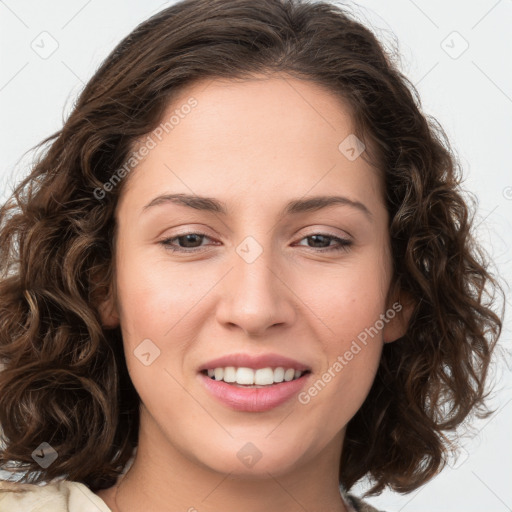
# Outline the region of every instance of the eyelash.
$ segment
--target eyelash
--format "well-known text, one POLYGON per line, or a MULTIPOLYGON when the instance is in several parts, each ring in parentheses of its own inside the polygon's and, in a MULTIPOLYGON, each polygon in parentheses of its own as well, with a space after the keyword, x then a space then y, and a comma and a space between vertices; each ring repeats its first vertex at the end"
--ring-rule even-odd
MULTIPOLYGON (((313 233, 302 238, 301 240, 320 235, 321 236, 331 239, 339 243, 338 247, 318 248, 313 248, 309 247, 312 251, 320 253, 333 252, 339 252, 343 251, 348 252, 353 243, 352 241, 331 235, 327 233, 313 233)), ((211 238, 207 235, 199 232, 191 232, 178 235, 174 237, 164 239, 159 242, 167 250, 174 253, 175 252, 187 253, 202 252, 204 249, 200 247, 194 248, 178 248, 171 245, 171 242, 180 238, 190 235, 196 235, 208 238, 211 238)))

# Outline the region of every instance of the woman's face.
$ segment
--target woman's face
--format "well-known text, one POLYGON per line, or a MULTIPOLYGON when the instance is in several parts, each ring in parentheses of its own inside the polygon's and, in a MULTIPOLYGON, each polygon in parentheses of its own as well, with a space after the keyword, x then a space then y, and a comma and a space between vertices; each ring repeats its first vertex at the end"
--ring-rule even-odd
POLYGON ((140 436, 156 455, 180 455, 204 468, 243 475, 278 475, 323 457, 337 465, 346 425, 364 402, 374 379, 384 342, 392 341, 403 334, 396 307, 385 301, 391 277, 388 225, 381 178, 360 156, 350 118, 341 101, 317 85, 290 77, 255 80, 200 82, 184 91, 168 110, 161 126, 140 143, 146 156, 130 174, 117 209, 116 300, 101 309, 105 326, 120 323, 129 373, 142 402, 140 436), (310 370, 298 379, 255 388, 213 380, 200 370, 230 367, 216 373, 228 380, 285 379, 296 372, 276 369, 310 370), (164 196, 177 194, 211 198, 178 202, 164 196), (322 204, 309 201, 314 197, 336 197, 346 198, 322 204))

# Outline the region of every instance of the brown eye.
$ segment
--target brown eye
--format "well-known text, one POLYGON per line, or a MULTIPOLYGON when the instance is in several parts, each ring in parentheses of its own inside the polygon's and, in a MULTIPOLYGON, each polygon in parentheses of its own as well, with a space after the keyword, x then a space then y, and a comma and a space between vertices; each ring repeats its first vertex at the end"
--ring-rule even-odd
POLYGON ((194 249, 202 248, 201 242, 205 238, 209 238, 206 234, 193 232, 195 233, 187 233, 170 238, 165 239, 159 242, 162 245, 168 250, 175 252, 194 252, 194 249), (178 241, 178 245, 174 244, 173 241, 178 241))
POLYGON ((340 238, 329 234, 316 233, 303 238, 302 240, 307 240, 314 245, 312 246, 307 246, 312 249, 320 252, 341 251, 348 251, 353 242, 347 239, 340 238), (338 244, 334 246, 335 247, 330 246, 330 241, 334 241, 338 244))

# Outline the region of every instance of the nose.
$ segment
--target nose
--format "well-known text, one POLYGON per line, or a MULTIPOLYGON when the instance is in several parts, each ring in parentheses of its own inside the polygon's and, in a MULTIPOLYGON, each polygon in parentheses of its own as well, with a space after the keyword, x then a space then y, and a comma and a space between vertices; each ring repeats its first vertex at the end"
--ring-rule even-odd
POLYGON ((294 303, 294 295, 291 287, 279 266, 272 260, 269 251, 264 251, 256 260, 249 263, 236 254, 233 260, 233 268, 222 281, 222 286, 220 290, 221 297, 217 309, 217 319, 222 325, 231 329, 236 327, 242 329, 247 336, 264 336, 271 327, 290 325, 294 322, 297 309, 294 303))

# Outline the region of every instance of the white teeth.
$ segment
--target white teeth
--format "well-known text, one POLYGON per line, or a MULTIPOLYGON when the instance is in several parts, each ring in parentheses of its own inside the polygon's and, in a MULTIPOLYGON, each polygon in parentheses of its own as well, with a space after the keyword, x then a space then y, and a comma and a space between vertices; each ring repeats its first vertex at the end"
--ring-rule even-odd
POLYGON ((274 371, 274 382, 278 383, 283 381, 284 379, 284 375, 285 373, 284 368, 280 367, 277 367, 274 371))
POLYGON ((255 370, 247 367, 226 367, 224 368, 221 367, 213 369, 208 369, 207 372, 209 377, 229 383, 244 385, 266 386, 285 381, 291 381, 302 376, 304 372, 291 368, 285 369, 281 367, 274 368, 268 367, 255 370))
POLYGON ((224 368, 224 381, 230 383, 235 382, 236 380, 236 368, 234 367, 228 367, 224 368))
POLYGON ((259 385, 270 385, 274 383, 274 371, 270 368, 264 368, 262 369, 257 369, 254 373, 255 377, 254 380, 254 384, 259 385))
POLYGON ((289 381, 293 380, 295 374, 295 370, 291 368, 285 371, 284 378, 285 381, 289 381))
POLYGON ((241 367, 237 368, 236 373, 235 382, 239 384, 251 385, 254 384, 254 374, 255 374, 254 370, 253 370, 249 368, 248 368, 241 367))

